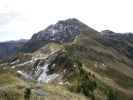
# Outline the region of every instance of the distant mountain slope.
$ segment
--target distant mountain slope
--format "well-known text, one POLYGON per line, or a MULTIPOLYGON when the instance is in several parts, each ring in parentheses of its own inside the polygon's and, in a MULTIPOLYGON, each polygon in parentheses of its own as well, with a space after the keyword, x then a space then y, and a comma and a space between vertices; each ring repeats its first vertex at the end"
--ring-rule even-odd
POLYGON ((17 41, 12 41, 4 42, 0 43, 0 59, 6 58, 14 54, 18 51, 19 51, 19 50, 21 47, 22 46, 28 41, 26 40, 21 40, 17 41))
POLYGON ((114 49, 118 52, 118 54, 122 56, 122 55, 124 56, 123 60, 121 59, 122 61, 128 65, 133 68, 133 61, 132 63, 133 57, 133 33, 118 33, 112 32, 108 30, 104 30, 106 31, 102 31, 103 40, 102 38, 101 42, 102 44, 108 47, 110 47, 114 49))

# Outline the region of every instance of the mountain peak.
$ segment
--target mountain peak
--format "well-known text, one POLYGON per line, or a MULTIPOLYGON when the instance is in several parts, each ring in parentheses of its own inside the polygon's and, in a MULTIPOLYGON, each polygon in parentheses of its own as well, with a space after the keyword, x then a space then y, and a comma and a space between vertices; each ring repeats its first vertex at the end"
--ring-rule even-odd
POLYGON ((66 43, 71 42, 75 39, 75 37, 79 35, 80 33, 85 34, 86 34, 87 32, 88 36, 92 37, 90 36, 95 36, 95 32, 97 35, 97 31, 96 31, 93 29, 89 27, 77 19, 73 18, 69 18, 71 19, 61 20, 59 21, 55 24, 53 24, 49 26, 45 29, 41 31, 40 31, 32 36, 31 40, 29 40, 29 42, 25 45, 24 49, 29 49, 29 47, 33 51, 41 47, 50 42, 62 43, 66 43), (35 45, 38 47, 33 46, 35 45))
POLYGON ((78 19, 74 18, 68 18, 70 19, 62 20, 58 21, 57 23, 63 22, 68 23, 80 23, 80 21, 78 19))
POLYGON ((81 25, 80 21, 77 21, 79 20, 73 18, 73 19, 62 20, 57 22, 56 24, 48 26, 46 29, 41 31, 34 35, 33 34, 32 40, 41 40, 50 41, 63 42, 67 42, 71 41, 74 37, 80 33, 80 23, 81 25))
POLYGON ((116 33, 110 30, 104 30, 100 32, 103 34, 113 34, 116 33))

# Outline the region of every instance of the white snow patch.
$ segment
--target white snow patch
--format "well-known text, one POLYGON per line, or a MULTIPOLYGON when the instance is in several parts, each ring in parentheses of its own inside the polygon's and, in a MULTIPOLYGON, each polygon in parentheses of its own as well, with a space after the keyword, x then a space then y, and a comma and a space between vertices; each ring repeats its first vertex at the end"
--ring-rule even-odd
POLYGON ((31 61, 27 61, 19 64, 16 66, 23 66, 27 64, 29 64, 33 62, 33 60, 29 60, 31 61))
POLYGON ((74 64, 75 69, 76 68, 76 64, 74 64))
POLYGON ((59 82, 60 85, 63 85, 63 82, 59 82))
POLYGON ((15 66, 10 67, 13 69, 15 69, 15 66))
POLYGON ((23 74, 22 71, 18 70, 17 73, 22 74, 23 74))
POLYGON ((59 74, 53 73, 55 74, 47 75, 48 68, 48 64, 45 64, 43 68, 42 66, 41 70, 43 70, 42 74, 39 76, 38 80, 39 82, 48 83, 48 82, 53 80, 59 76, 59 74))
POLYGON ((66 73, 66 69, 65 68, 63 72, 66 73))
POLYGON ((105 67, 105 64, 103 62, 102 66, 105 67))
POLYGON ((52 33, 53 35, 58 31, 54 29, 53 28, 52 33))
POLYGON ((32 77, 25 73, 20 70, 18 70, 17 73, 18 73, 24 77, 26 79, 32 79, 32 77))
POLYGON ((50 39, 54 41, 56 39, 54 38, 50 39))
POLYGON ((17 63, 19 63, 20 60, 19 59, 17 60, 12 62, 11 65, 13 65, 17 63))

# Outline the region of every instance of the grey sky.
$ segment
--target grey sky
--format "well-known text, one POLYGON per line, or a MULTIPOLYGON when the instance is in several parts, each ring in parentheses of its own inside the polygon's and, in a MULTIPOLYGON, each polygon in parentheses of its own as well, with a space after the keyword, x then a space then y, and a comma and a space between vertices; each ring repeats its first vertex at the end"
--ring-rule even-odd
POLYGON ((77 18, 91 27, 99 31, 106 29, 109 29, 118 32, 133 32, 133 8, 132 3, 133 5, 133 0, 0 0, 0 41, 10 40, 24 38, 29 38, 33 35, 32 34, 37 32, 47 27, 48 25, 56 23, 59 20, 61 20, 69 18, 77 18))

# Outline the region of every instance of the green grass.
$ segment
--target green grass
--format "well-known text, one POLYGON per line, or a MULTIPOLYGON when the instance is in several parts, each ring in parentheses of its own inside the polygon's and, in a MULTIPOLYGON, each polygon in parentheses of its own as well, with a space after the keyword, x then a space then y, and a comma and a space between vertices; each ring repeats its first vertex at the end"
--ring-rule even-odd
MULTIPOLYGON (((36 82, 31 82, 27 81, 29 82, 24 81, 18 77, 17 78, 17 74, 11 71, 1 71, 0 76, 0 100, 2 97, 2 100, 24 100, 24 91, 26 87, 31 86, 32 86, 32 91, 35 90, 36 90, 36 82)), ((45 97, 41 97, 37 95, 33 93, 32 93, 31 97, 32 99, 30 100, 40 100, 40 97, 41 99, 50 100, 88 100, 88 98, 81 94, 78 94, 70 92, 66 87, 56 84, 45 84, 40 86, 41 89, 49 95, 45 97)))
POLYGON ((95 69, 94 68, 92 69, 104 76, 108 77, 112 79, 122 87, 129 89, 133 89, 133 79, 125 75, 120 72, 117 71, 113 69, 108 67, 106 70, 98 69, 99 68, 95 69))
POLYGON ((26 83, 17 77, 16 76, 17 74, 10 72, 6 71, 2 71, 2 73, 0 70, 0 87, 2 87, 7 86, 5 87, 15 85, 19 84, 20 85, 26 85, 24 84, 26 83))
MULTIPOLYGON (((90 99, 86 97, 81 94, 78 94, 70 92, 66 87, 60 85, 54 84, 45 84, 43 87, 44 91, 47 91, 49 93, 47 94, 51 94, 46 98, 55 98, 55 99, 56 100, 56 99, 59 100, 88 100, 90 99)), ((50 100, 54 100, 54 99, 50 99, 50 100)))

